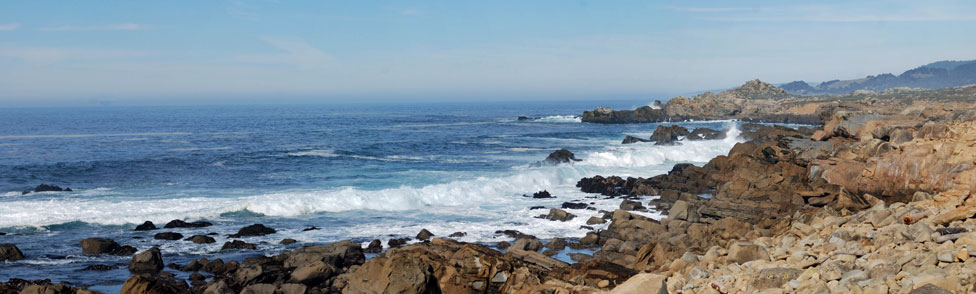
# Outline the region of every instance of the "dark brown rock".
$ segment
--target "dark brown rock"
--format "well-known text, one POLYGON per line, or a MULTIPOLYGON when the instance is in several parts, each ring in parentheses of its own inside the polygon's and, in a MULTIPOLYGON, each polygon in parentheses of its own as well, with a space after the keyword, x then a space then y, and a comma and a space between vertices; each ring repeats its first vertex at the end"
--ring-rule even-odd
POLYGON ((137 226, 136 225, 135 231, 139 231, 156 230, 157 228, 152 222, 148 221, 147 221, 142 224, 137 226))
POLYGON ((179 240, 183 238, 183 235, 179 233, 171 232, 166 232, 162 233, 158 233, 154 235, 154 239, 161 240, 179 240))
POLYGON ((381 240, 375 239, 369 243, 367 247, 364 251, 366 253, 379 253, 381 252, 383 248, 381 240))
POLYGON ((422 229, 418 234, 416 237, 417 239, 425 241, 429 240, 430 238, 434 236, 435 235, 426 229, 422 229))
POLYGON ((132 259, 129 266, 129 270, 134 274, 155 274, 162 270, 164 266, 160 250, 156 246, 145 251, 136 254, 132 259))
POLYGON ((205 244, 214 243, 217 241, 213 238, 205 235, 195 235, 184 240, 189 241, 191 241, 196 244, 205 244))
POLYGON ((276 233, 276 230, 272 228, 264 226, 263 224, 254 224, 242 228, 235 234, 229 235, 229 237, 234 238, 246 237, 251 236, 262 236, 270 234, 276 233))
POLYGON ((13 244, 7 243, 5 244, 0 244, 0 261, 6 261, 8 260, 12 261, 21 260, 25 259, 25 257, 18 247, 13 244))
POLYGON ((240 240, 232 240, 234 241, 227 242, 222 246, 221 251, 235 249, 243 249, 256 250, 257 248, 255 244, 248 243, 240 240))
POLYGON ((194 228, 207 227, 212 226, 212 223, 201 221, 193 222, 189 223, 181 220, 172 220, 163 227, 166 228, 194 228))

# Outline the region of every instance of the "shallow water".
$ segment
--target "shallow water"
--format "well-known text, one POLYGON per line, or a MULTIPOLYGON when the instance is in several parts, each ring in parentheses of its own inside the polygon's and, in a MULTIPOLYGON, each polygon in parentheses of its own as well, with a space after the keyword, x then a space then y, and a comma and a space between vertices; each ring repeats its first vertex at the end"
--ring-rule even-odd
MULTIPOLYGON (((734 122, 683 122, 683 126, 731 129, 726 140, 686 142, 680 146, 620 145, 626 135, 649 137, 658 124, 608 125, 581 123, 577 115, 598 106, 633 108, 639 102, 585 103, 521 103, 370 105, 59 108, 31 109, 0 109, 0 233, 0 243, 16 243, 29 259, 0 264, 0 281, 12 278, 44 278, 82 284, 118 284, 127 278, 128 257, 81 255, 79 240, 89 237, 108 237, 143 250, 156 245, 162 249, 166 263, 184 264, 199 257, 236 259, 255 254, 273 254, 311 244, 324 244, 347 239, 363 242, 413 236, 423 228, 442 236, 459 231, 468 233, 460 241, 490 244, 511 239, 494 231, 513 229, 545 239, 556 237, 581 238, 588 231, 579 229, 589 217, 617 207, 620 200, 582 193, 574 186, 580 178, 594 175, 649 176, 665 173, 677 162, 701 164, 728 151, 738 140, 734 122), (219 251, 228 234, 255 222, 278 229, 277 234, 243 239, 258 244, 259 251, 219 251), (598 210, 569 210, 579 217, 565 223, 535 218, 546 210, 529 210, 533 206, 559 207, 562 202, 579 200, 589 203, 598 210), (215 223, 213 227, 134 232, 134 226, 148 220, 160 227, 171 219, 206 220, 215 223), (200 245, 185 241, 152 240, 153 233, 176 231, 188 236, 218 232, 217 243, 200 245), (568 148, 584 161, 569 165, 530 167, 558 148, 568 148), (75 192, 20 193, 43 182, 73 188, 75 192), (91 264, 119 265, 119 269, 106 272, 81 271, 91 264), (541 190, 549 190, 556 199, 523 197, 541 190), (285 237, 300 241, 288 246, 277 243, 285 237), (521 114, 539 119, 516 120, 521 114), (322 229, 302 231, 311 225, 322 229)), ((660 218, 653 210, 645 215, 660 218)))

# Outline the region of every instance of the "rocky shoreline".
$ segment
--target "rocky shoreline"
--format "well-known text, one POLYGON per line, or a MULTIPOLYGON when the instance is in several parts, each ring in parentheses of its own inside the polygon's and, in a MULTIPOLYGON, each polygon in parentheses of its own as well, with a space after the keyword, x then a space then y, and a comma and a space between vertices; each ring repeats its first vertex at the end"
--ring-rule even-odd
MULTIPOLYGON (((199 259, 183 265, 165 263, 158 248, 137 252, 108 240, 82 241, 82 247, 96 254, 134 254, 128 269, 132 274, 122 287, 122 293, 770 293, 964 293, 976 291, 976 125, 976 86, 914 93, 910 96, 863 97, 859 100, 825 102, 822 98, 771 97, 775 107, 759 102, 733 113, 713 111, 739 102, 710 98, 695 102, 671 101, 656 112, 676 111, 682 105, 723 119, 737 118, 758 113, 815 118, 817 127, 797 129, 755 124, 741 126, 744 141, 702 167, 679 163, 667 174, 644 178, 625 178, 608 175, 581 179, 577 185, 582 191, 621 199, 620 209, 587 220, 587 224, 610 223, 606 230, 593 230, 580 240, 541 240, 504 227, 498 231, 517 240, 491 247, 452 240, 464 232, 419 232, 416 243, 405 246, 406 240, 391 240, 386 251, 377 239, 364 248, 357 242, 343 241, 323 246, 309 246, 271 256, 256 256, 237 261, 199 259), (568 249, 593 249, 593 254, 571 253, 572 265, 551 257, 568 249), (667 212, 667 217, 658 221, 633 212, 651 208, 667 212), (959 99, 945 100, 942 93, 963 93, 959 99), (189 279, 177 279, 174 272, 189 273, 189 279)), ((43 281, 13 280, 0 284, 0 293, 91 293, 87 290, 43 281)), ((744 99, 758 99, 780 91, 756 81, 728 95, 744 99)), ((691 132, 668 128, 646 140, 679 145, 691 132)), ((570 164, 577 159, 567 150, 560 150, 539 164, 570 164)), ((234 238, 275 233, 274 229, 255 224, 241 229, 234 238)), ((552 208, 539 217, 559 222, 575 217, 564 209, 552 208)), ((13 243, 0 246, 0 260, 25 258, 13 243)), ((248 250, 246 240, 225 243, 228 250, 248 250)), ((191 236, 192 242, 207 242, 206 236, 191 236)), ((541 190, 532 197, 552 197, 541 190)), ((174 226, 206 225, 174 222, 174 226)), ((150 223, 139 226, 148 230, 156 226, 150 223)), ((632 144, 651 144, 636 139, 632 144)))

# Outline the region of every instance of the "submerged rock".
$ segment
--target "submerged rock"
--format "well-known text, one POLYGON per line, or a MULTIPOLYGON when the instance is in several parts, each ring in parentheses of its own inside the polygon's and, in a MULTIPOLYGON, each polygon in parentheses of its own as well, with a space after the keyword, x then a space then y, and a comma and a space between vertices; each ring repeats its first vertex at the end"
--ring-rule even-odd
POLYGON ((573 153, 566 149, 560 149, 555 151, 548 155, 546 159, 537 163, 533 164, 533 166, 551 165, 555 165, 580 161, 582 160, 577 159, 573 153))
POLYGON ((232 238, 237 238, 251 236, 262 236, 270 234, 276 233, 276 230, 272 228, 264 226, 263 224, 255 224, 241 228, 236 234, 228 235, 232 238))
POLYGON ((135 231, 141 231, 154 230, 158 229, 151 221, 147 221, 142 224, 137 226, 136 225, 135 231))
POLYGON ((13 244, 8 243, 6 244, 0 244, 0 261, 5 261, 9 260, 12 261, 21 260, 25 259, 25 257, 18 247, 13 244))
POLYGON ((212 226, 212 223, 201 221, 193 222, 189 223, 181 220, 172 220, 163 227, 166 228, 194 228, 207 227, 212 226))
POLYGON ((537 192, 532 195, 532 198, 536 199, 555 198, 555 197, 551 195, 548 191, 544 190, 543 191, 537 192))
POLYGON ((202 235, 194 235, 184 240, 189 241, 191 241, 196 244, 205 244, 214 243, 217 241, 213 238, 208 236, 202 235))
POLYGON ((21 193, 24 195, 28 194, 32 192, 63 192, 61 191, 69 192, 73 191, 73 190, 69 188, 65 189, 55 185, 41 184, 31 190, 28 190, 21 193))
POLYGON ((179 240, 183 238, 183 235, 179 233, 171 232, 166 232, 162 233, 158 233, 154 235, 154 239, 161 240, 179 240))

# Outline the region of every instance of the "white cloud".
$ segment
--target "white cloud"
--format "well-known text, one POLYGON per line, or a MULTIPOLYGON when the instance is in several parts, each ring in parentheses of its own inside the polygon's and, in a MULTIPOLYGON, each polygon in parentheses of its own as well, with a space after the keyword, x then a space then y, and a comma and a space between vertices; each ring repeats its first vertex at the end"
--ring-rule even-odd
POLYGON ((44 27, 40 28, 41 31, 133 31, 153 29, 155 27, 134 23, 122 23, 118 24, 103 25, 91 26, 77 26, 69 25, 44 27))
POLYGON ((0 25, 0 31, 10 31, 18 29, 20 26, 20 24, 16 23, 11 23, 9 24, 4 24, 0 25))
POLYGON ((308 44, 305 40, 297 38, 284 38, 265 36, 258 37, 275 48, 285 52, 277 54, 256 54, 240 55, 236 57, 237 61, 248 63, 287 64, 305 68, 314 68, 323 66, 329 63, 333 58, 323 51, 308 44))

